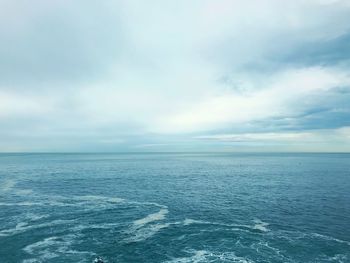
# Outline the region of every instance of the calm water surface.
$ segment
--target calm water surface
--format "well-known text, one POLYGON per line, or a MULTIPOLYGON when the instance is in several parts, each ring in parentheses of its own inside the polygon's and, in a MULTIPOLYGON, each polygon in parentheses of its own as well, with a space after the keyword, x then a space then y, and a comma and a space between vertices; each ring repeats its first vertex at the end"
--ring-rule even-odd
POLYGON ((19 262, 92 262, 96 256, 101 256, 108 263, 137 262, 281 262, 350 262, 350 154, 182 154, 0 154, 0 263, 19 262))

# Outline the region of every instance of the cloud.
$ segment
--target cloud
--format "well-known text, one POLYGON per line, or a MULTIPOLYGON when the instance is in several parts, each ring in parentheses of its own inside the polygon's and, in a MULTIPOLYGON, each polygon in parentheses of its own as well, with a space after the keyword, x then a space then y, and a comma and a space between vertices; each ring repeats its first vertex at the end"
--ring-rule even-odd
POLYGON ((165 122, 164 132, 191 132, 217 129, 218 127, 225 128, 229 125, 244 123, 270 118, 274 118, 296 114, 300 114, 315 106, 312 99, 322 94, 327 95, 330 90, 340 87, 349 87, 350 83, 350 77, 348 73, 340 70, 329 68, 314 67, 312 68, 292 69, 277 73, 262 83, 249 80, 250 79, 243 80, 243 86, 251 87, 244 92, 235 92, 229 91, 218 96, 211 96, 192 105, 188 110, 181 112, 169 117, 165 122))
POLYGON ((196 135, 239 133, 273 133, 333 129, 349 126, 349 50, 347 46, 350 31, 349 2, 340 0, 300 0, 284 2, 278 0, 248 1, 235 0, 197 1, 107 1, 97 4, 93 1, 15 1, 5 0, 0 2, 0 124, 1 128, 0 149, 53 150, 117 150, 138 148, 137 145, 190 145, 201 150, 200 143, 191 139, 196 135))
POLYGON ((118 19, 118 9, 112 8, 106 3, 95 4, 91 1, 84 2, 56 1, 47 2, 39 0, 29 1, 11 1, 5 0, 0 2, 0 33, 1 37, 0 58, 0 85, 23 89, 46 88, 53 85, 68 86, 80 81, 86 82, 93 80, 98 76, 102 76, 121 54, 124 42, 118 19))
POLYGON ((196 140, 211 141, 215 141, 226 146, 230 146, 233 151, 241 150, 245 148, 255 151, 290 151, 313 152, 348 152, 350 145, 350 127, 343 127, 336 129, 331 129, 311 130, 291 132, 281 132, 259 133, 226 134, 206 135, 195 137, 196 140))

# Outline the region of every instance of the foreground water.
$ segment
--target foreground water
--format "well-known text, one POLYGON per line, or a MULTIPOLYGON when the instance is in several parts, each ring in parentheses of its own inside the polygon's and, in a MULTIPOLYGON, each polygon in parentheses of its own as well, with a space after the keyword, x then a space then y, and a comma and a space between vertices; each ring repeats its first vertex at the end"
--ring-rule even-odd
POLYGON ((0 262, 92 262, 96 256, 100 256, 107 262, 307 262, 350 262, 350 155, 343 154, 177 154, 0 154, 0 262))

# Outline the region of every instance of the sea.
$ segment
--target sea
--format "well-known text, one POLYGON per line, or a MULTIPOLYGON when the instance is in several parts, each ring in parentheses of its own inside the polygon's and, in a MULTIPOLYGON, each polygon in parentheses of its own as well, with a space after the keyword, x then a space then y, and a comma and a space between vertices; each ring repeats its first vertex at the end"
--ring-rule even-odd
POLYGON ((53 153, 0 154, 0 263, 59 263, 92 263, 98 256, 106 263, 140 262, 161 263, 173 263, 238 262, 242 263, 269 262, 350 262, 350 154, 302 153, 112 153, 105 154, 53 153))

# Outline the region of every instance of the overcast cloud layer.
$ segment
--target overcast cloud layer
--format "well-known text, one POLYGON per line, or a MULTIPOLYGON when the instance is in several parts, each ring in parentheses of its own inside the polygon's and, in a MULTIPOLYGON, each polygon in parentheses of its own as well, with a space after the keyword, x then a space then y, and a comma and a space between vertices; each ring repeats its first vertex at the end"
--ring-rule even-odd
POLYGON ((125 1, 0 0, 0 151, 227 151, 350 151, 350 0, 297 0, 291 1, 269 0, 227 0, 125 1))

